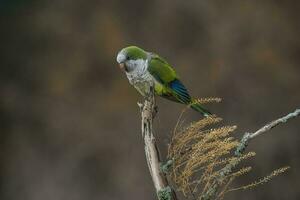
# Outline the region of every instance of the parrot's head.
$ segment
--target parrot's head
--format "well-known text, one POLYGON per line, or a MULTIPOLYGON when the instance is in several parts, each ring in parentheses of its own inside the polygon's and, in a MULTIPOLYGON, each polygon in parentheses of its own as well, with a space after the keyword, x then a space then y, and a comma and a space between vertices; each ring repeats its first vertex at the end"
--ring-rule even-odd
POLYGON ((131 46, 124 48, 118 53, 117 57, 117 61, 119 64, 121 69, 128 73, 132 72, 133 71, 138 68, 143 67, 142 65, 144 64, 147 59, 147 52, 140 48, 135 46, 131 46))

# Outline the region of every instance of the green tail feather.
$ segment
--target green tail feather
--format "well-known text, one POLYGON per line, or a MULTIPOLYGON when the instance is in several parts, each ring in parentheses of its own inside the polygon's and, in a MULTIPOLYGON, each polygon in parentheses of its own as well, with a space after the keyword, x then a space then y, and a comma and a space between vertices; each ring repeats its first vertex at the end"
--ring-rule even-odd
POLYGON ((197 103, 193 103, 192 105, 191 103, 191 108, 195 110, 196 111, 200 112, 204 117, 209 117, 207 116, 211 115, 211 112, 201 106, 201 104, 197 103))

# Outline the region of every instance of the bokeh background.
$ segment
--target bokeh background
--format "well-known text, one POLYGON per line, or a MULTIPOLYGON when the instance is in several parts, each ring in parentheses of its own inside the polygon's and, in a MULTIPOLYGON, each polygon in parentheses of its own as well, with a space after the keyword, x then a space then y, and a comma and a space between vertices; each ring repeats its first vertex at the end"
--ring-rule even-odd
MULTIPOLYGON (((115 60, 117 52, 123 47, 133 44, 157 53, 164 57, 175 67, 183 81, 194 96, 201 97, 217 96, 223 98, 223 103, 207 106, 215 113, 224 118, 224 124, 237 125, 236 137, 241 137, 245 131, 254 131, 267 122, 294 110, 300 104, 300 1, 292 0, 281 1, 277 0, 231 0, 227 1, 215 0, 147 0, 143 1, 65 0, 0 0, 1 71, 0 81, 0 200, 83 200, 156 199, 155 194, 145 160, 140 132, 140 116, 136 102, 141 99, 137 92, 129 85, 125 76, 119 69, 115 60)), ((235 185, 246 184, 282 166, 288 165, 292 168, 284 175, 275 178, 272 182, 248 191, 229 193, 226 199, 300 199, 300 153, 299 118, 256 139, 248 148, 257 152, 257 156, 251 161, 253 172, 237 181, 235 185)), ((156 121, 155 130, 164 155, 172 131, 183 106, 159 98, 159 115, 156 121)), ((199 114, 189 110, 185 117, 187 123, 200 118, 199 114)))

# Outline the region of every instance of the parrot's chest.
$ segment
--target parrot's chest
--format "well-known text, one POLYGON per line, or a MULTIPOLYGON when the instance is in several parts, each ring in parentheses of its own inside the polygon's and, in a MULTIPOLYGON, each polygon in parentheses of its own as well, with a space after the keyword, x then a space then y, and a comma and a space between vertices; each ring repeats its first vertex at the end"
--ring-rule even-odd
POLYGON ((135 70, 129 73, 126 73, 128 79, 131 85, 133 85, 139 92, 142 96, 146 96, 150 91, 150 86, 153 85, 154 87, 155 82, 156 82, 154 78, 149 72, 147 69, 147 62, 143 63, 141 63, 142 65, 135 70))
POLYGON ((142 96, 146 96, 150 91, 151 84, 153 86, 155 84, 155 80, 149 72, 145 74, 144 74, 141 76, 127 76, 130 83, 131 84, 137 89, 142 96))

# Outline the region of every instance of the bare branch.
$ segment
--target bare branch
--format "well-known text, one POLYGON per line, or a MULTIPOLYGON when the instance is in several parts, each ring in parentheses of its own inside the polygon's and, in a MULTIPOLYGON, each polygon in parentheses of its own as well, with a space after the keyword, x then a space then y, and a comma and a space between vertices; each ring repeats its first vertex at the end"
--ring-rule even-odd
POLYGON ((287 115, 271 122, 261 128, 260 129, 253 133, 245 133, 243 137, 240 142, 240 144, 237 148, 235 152, 236 157, 237 156, 240 156, 244 151, 248 144, 251 139, 255 138, 255 137, 267 132, 268 131, 277 126, 280 124, 285 123, 289 120, 294 118, 300 115, 300 109, 296 109, 294 112, 290 113, 287 115))
POLYGON ((273 121, 261 128, 254 133, 250 134, 249 138, 251 139, 259 135, 268 131, 273 128, 282 123, 286 123, 289 120, 298 116, 299 114, 300 116, 300 109, 296 109, 294 112, 290 113, 287 115, 283 117, 273 121))
POLYGON ((151 87, 149 94, 145 99, 144 103, 138 103, 141 110, 142 120, 142 135, 144 142, 145 154, 148 166, 156 191, 159 200, 177 200, 176 194, 171 188, 168 183, 168 181, 165 174, 161 172, 160 165, 161 165, 161 161, 157 144, 154 136, 152 126, 153 128, 153 120, 157 111, 155 104, 155 100, 153 88, 151 87))

